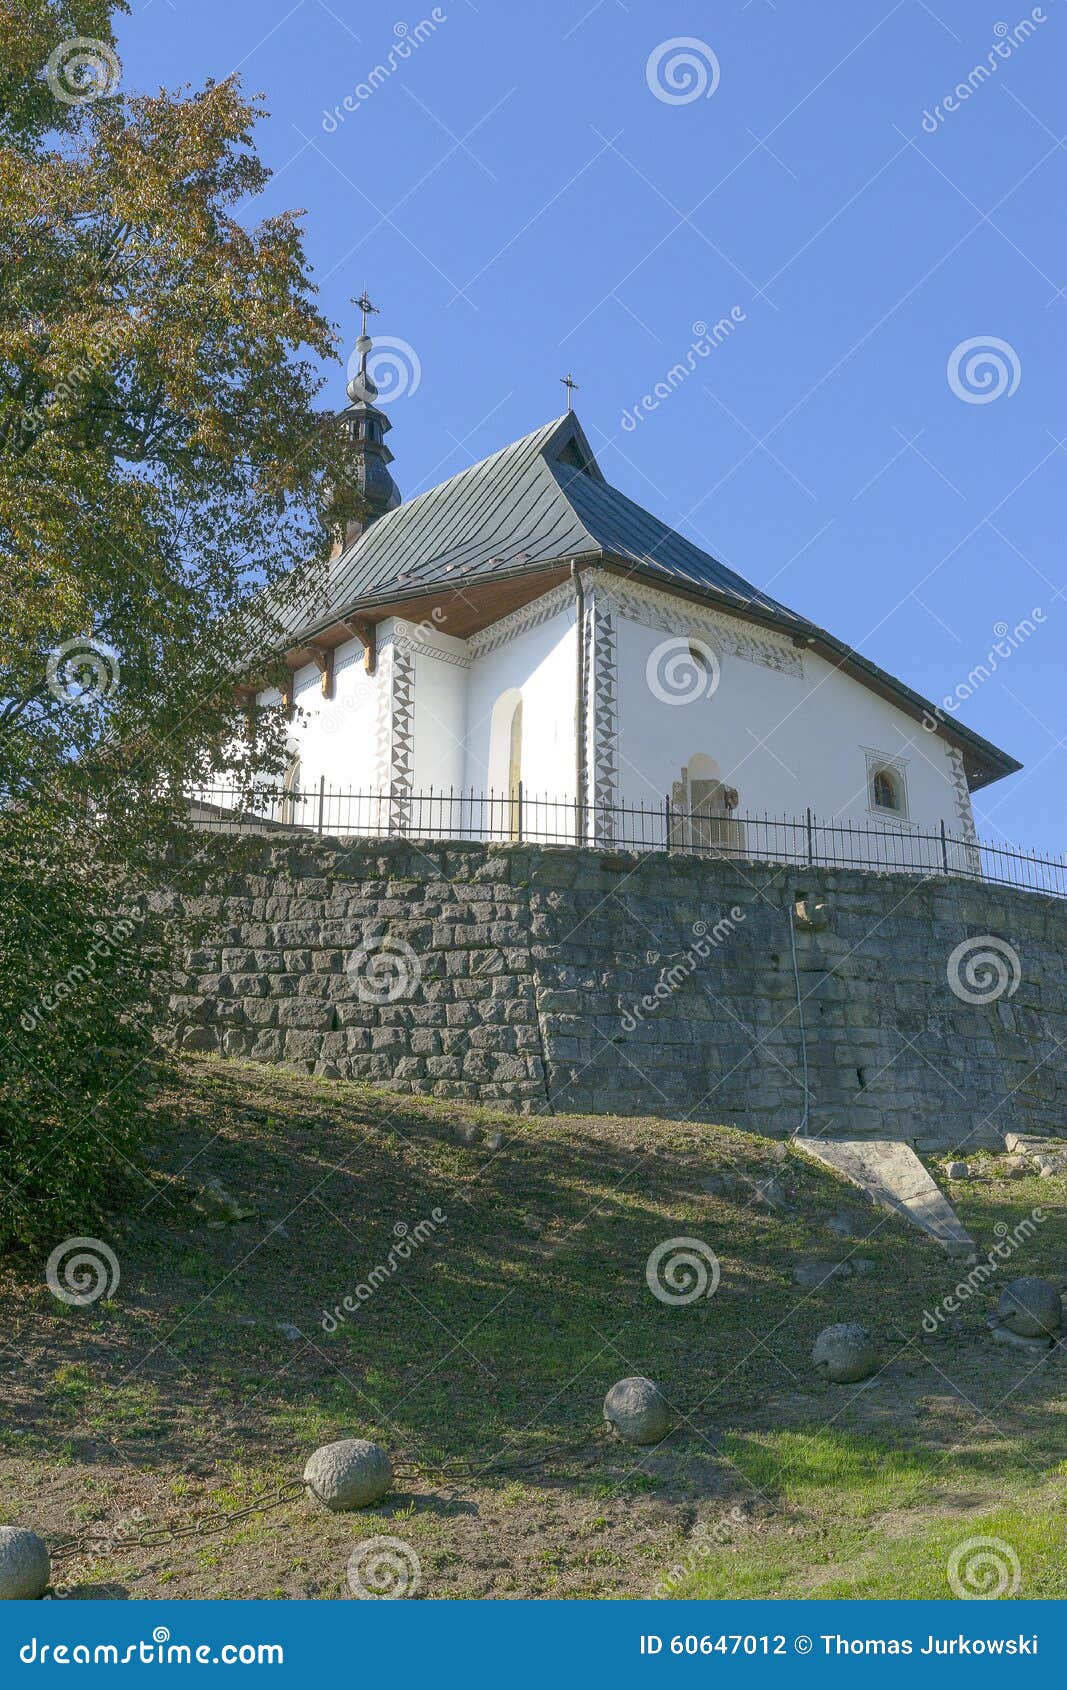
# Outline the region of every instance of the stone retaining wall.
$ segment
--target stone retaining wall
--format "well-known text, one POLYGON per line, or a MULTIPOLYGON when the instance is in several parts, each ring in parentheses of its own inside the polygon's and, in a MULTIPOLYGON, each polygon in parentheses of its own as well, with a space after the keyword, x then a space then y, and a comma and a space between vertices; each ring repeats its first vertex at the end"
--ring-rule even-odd
POLYGON ((802 1119, 804 1059, 789 914, 802 899, 795 940, 813 1131, 904 1138, 928 1147, 1001 1142, 1005 1130, 1053 1133, 1067 1122, 1067 903, 950 879, 733 863, 682 856, 595 853, 566 848, 390 841, 256 841, 217 844, 225 879, 212 897, 171 896, 172 907, 196 918, 201 934, 172 1003, 178 1047, 522 1110, 690 1116, 784 1136, 802 1119), (966 959, 992 953, 1001 974, 988 964, 969 977, 966 959))

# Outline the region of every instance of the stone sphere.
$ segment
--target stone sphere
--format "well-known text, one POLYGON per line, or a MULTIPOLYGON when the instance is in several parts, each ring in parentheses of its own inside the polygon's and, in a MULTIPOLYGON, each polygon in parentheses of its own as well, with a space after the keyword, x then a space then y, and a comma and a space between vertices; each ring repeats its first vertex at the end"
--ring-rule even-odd
POLYGON ((876 1371, 877 1361, 874 1345, 866 1328, 857 1323, 841 1323, 827 1327, 818 1335, 813 1350, 813 1362, 822 1376, 835 1383, 852 1383, 868 1378, 876 1371))
POLYGON ((667 1403, 658 1386, 642 1375, 616 1381, 605 1397, 603 1411, 605 1420, 620 1439, 631 1444, 652 1444, 660 1441, 670 1429, 670 1416, 667 1403))
POLYGON ((306 1464, 303 1477, 315 1496, 332 1511, 343 1511, 370 1506, 383 1498, 392 1486, 392 1467, 387 1453, 374 1443, 361 1439, 348 1439, 322 1446, 313 1453, 306 1464))
POLYGON ((1060 1294, 1056 1287, 1043 1279, 1032 1277, 1020 1277, 1007 1286, 1002 1293, 998 1305, 998 1313, 1003 1323, 1020 1336, 1034 1338, 1051 1336, 1061 1329, 1063 1312, 1060 1294))
POLYGON ((50 1558, 44 1542, 29 1529, 0 1525, 0 1600, 41 1598, 48 1586, 50 1577, 50 1558))

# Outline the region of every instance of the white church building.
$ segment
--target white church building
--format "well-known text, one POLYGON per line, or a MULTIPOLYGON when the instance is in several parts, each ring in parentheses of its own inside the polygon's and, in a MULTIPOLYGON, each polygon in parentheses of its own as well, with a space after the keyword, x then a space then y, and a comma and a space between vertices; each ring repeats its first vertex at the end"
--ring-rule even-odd
POLYGON ((570 412, 405 503, 392 480, 386 418, 367 372, 366 322, 343 419, 352 447, 363 513, 339 540, 316 598, 286 621, 289 690, 259 692, 260 704, 284 704, 290 715, 290 766, 275 820, 334 833, 376 832, 567 840, 620 846, 728 849, 749 855, 794 855, 798 827, 855 829, 885 837, 885 861, 909 863, 909 839, 949 840, 954 867, 974 862, 971 792, 1021 765, 830 634, 753 586, 607 482, 575 414, 570 412), (778 851, 766 817, 792 818, 789 848, 778 851))

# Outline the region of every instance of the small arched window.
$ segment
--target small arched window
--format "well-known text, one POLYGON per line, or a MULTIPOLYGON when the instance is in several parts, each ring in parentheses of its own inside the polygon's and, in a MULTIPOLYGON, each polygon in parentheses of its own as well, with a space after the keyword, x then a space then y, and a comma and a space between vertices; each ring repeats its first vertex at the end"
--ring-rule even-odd
POLYGON ((900 778, 896 771, 884 767, 875 769, 872 780, 872 803, 875 808, 897 812, 903 810, 900 778))
POLYGON ((282 798, 279 817, 280 824, 291 826, 296 822, 297 810, 300 800, 301 762, 299 755, 295 754, 291 757, 284 774, 282 786, 282 798))
POLYGON ((490 808, 490 834, 505 838, 517 837, 519 788, 523 778, 522 762, 523 740, 522 694, 518 688, 509 688, 497 699, 491 714, 488 772, 491 797, 490 808))

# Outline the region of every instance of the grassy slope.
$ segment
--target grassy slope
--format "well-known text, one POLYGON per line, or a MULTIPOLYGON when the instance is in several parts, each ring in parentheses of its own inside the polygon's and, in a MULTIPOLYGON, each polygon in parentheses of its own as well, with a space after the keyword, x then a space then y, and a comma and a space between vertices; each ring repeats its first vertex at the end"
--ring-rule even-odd
MULTIPOLYGON (((460 1456, 480 1472, 454 1481, 406 1473, 387 1502, 364 1515, 329 1516, 302 1498, 201 1541, 81 1558, 63 1576, 79 1595, 340 1596, 352 1545, 379 1532, 403 1537, 422 1559, 425 1595, 950 1595, 945 1570, 951 1548, 973 1535, 1004 1537, 1019 1555, 1025 1596, 1063 1595, 1064 1356, 1035 1360, 992 1344, 981 1326, 992 1290, 968 1305, 960 1331, 926 1339, 920 1321, 958 1278, 940 1252, 783 1147, 718 1126, 602 1119, 525 1121, 248 1067, 189 1063, 177 1088, 159 1098, 156 1170, 106 1236, 122 1264, 116 1296, 83 1309, 61 1306, 43 1286, 38 1263, 5 1270, 7 1409, 0 1441, 0 1516, 59 1536, 101 1520, 112 1531, 183 1522, 209 1508, 239 1506, 294 1476, 314 1445, 345 1435, 369 1435, 417 1466, 460 1456), (679 1428, 656 1450, 630 1450, 603 1437, 599 1405, 613 1379, 641 1371, 659 1380, 674 1407, 679 1428), (656 1244, 681 1234, 703 1238, 723 1263, 718 1293, 683 1307, 664 1307, 645 1284, 645 1261, 656 1244), (877 1334, 883 1371, 861 1387, 831 1387, 812 1376, 809 1348, 824 1323, 862 1317, 877 1334), (355 1313, 326 1333, 321 1318, 387 1257, 401 1223, 413 1228, 437 1209, 448 1217, 355 1313), (794 1260, 866 1258, 876 1271, 811 1291, 791 1283, 794 1260), (256 1211, 254 1219, 210 1226, 194 1198, 211 1174, 256 1211), (788 1206, 779 1212, 757 1199, 756 1183, 775 1177, 788 1206), (844 1239, 826 1224, 844 1212, 853 1234, 844 1239)), ((1061 1275, 1065 1267, 1062 1180, 1006 1181, 988 1157, 985 1178, 954 1189, 961 1214, 984 1246, 1040 1203, 1050 1217, 1006 1271, 1061 1275)))

